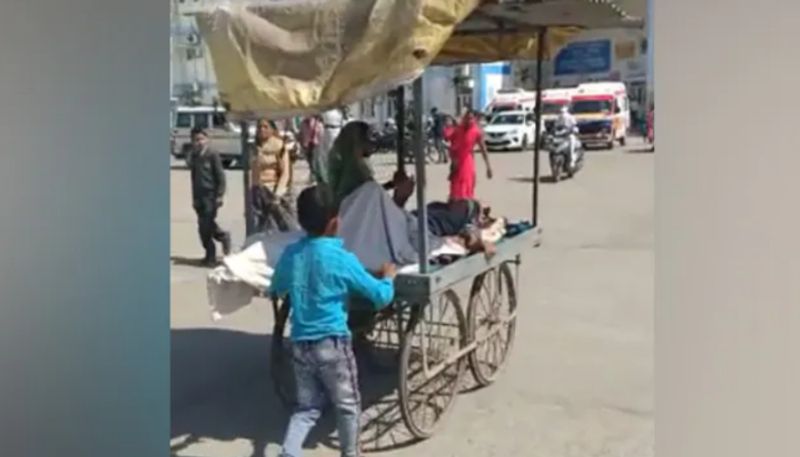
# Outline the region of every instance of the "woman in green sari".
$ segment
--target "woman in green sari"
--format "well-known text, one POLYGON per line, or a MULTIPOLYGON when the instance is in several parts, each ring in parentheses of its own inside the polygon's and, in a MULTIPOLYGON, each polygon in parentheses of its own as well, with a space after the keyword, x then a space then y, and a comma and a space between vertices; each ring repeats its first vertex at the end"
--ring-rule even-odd
POLYGON ((369 134, 369 125, 361 121, 354 121, 345 125, 334 142, 329 154, 327 173, 323 173, 325 183, 332 193, 337 206, 351 193, 363 184, 373 179, 373 171, 368 162, 368 158, 373 149, 369 134))

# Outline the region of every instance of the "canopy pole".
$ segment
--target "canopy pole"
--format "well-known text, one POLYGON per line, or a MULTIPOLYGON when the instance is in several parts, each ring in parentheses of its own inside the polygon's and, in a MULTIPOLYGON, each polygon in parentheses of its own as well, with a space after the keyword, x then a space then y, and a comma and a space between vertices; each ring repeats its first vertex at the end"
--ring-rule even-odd
POLYGON ((241 131, 240 135, 241 145, 241 167, 243 171, 244 194, 245 210, 245 230, 246 236, 250 236, 254 231, 254 226, 251 188, 250 158, 249 135, 249 129, 247 121, 240 121, 240 127, 241 131))
POLYGON ((423 78, 421 76, 414 81, 413 90, 414 114, 414 154, 416 178, 417 210, 419 270, 422 274, 428 273, 428 241, 427 218, 427 209, 425 197, 426 179, 425 146, 426 141, 425 137, 423 113, 423 78))
POLYGON ((538 215, 539 188, 540 170, 540 154, 542 127, 541 117, 542 103, 542 63, 546 46, 546 27, 541 27, 538 33, 537 47, 536 82, 536 98, 534 112, 535 110, 535 134, 534 153, 533 176, 532 215, 532 222, 534 227, 539 227, 538 215))
POLYGON ((401 85, 402 86, 397 87, 395 94, 395 104, 396 108, 395 113, 395 118, 397 129, 396 151, 397 155, 397 171, 405 175, 405 157, 406 153, 405 148, 405 129, 406 131, 405 119, 406 115, 405 110, 405 87, 401 85))

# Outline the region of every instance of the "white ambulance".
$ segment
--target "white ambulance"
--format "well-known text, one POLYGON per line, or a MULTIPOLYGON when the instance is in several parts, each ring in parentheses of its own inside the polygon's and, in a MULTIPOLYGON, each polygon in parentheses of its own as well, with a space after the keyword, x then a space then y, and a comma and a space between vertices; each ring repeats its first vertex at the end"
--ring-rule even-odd
POLYGON ((519 88, 513 88, 511 89, 500 89, 492 100, 487 106, 486 110, 490 116, 506 111, 516 111, 533 112, 536 100, 536 91, 529 91, 519 88))
POLYGON ((615 141, 624 146, 631 120, 629 102, 625 84, 618 82, 593 82, 579 85, 573 94, 570 108, 571 112, 578 122, 579 138, 584 147, 602 146, 608 149, 613 149, 615 141))
POLYGON ((542 118, 544 122, 544 126, 547 130, 551 129, 553 124, 560 114, 562 107, 570 105, 573 96, 577 88, 556 88, 544 90, 542 94, 542 118))

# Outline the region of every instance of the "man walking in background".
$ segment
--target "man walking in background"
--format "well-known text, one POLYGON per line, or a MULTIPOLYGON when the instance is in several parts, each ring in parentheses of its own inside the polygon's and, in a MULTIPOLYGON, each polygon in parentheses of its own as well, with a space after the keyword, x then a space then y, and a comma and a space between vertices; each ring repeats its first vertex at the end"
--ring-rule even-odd
POLYGON ((322 120, 320 115, 307 116, 302 122, 300 128, 300 144, 309 166, 309 183, 313 183, 315 179, 316 173, 315 167, 316 161, 316 155, 320 146, 323 130, 322 120))
POLYGON ((207 132, 201 128, 194 128, 191 133, 192 149, 188 163, 190 168, 193 206, 198 218, 198 231, 205 254, 202 264, 208 267, 216 266, 217 261, 215 240, 221 243, 224 255, 230 254, 231 246, 230 234, 219 227, 216 221, 217 212, 222 205, 225 192, 225 175, 221 160, 217 152, 210 149, 207 132))
POLYGON ((448 163, 448 152, 444 142, 444 134, 445 120, 446 116, 438 112, 438 108, 434 107, 431 110, 432 130, 431 135, 432 133, 435 148, 438 154, 437 162, 442 163, 448 163))

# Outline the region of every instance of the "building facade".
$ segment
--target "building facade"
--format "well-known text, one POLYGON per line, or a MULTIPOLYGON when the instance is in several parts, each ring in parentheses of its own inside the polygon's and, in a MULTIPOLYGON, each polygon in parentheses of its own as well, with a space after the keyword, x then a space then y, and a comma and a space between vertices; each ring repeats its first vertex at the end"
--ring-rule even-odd
POLYGON ((191 14, 200 8, 207 7, 210 2, 206 0, 171 0, 171 21, 170 40, 171 58, 170 77, 171 97, 177 104, 211 104, 216 99, 217 93, 216 79, 209 54, 201 38, 195 21, 191 14))
MULTIPOLYGON (((652 94, 652 53, 648 42, 649 30, 631 29, 599 29, 581 32, 557 52, 553 59, 542 63, 543 81, 542 87, 572 87, 584 82, 599 81, 620 81, 626 84, 633 108, 645 107, 652 94)), ((514 62, 512 85, 528 89, 535 88, 536 61, 514 62)))

